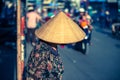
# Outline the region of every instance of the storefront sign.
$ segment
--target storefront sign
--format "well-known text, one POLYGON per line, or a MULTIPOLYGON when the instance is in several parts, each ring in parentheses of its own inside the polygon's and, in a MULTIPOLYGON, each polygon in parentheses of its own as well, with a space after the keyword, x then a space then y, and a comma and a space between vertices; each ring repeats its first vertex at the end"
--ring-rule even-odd
POLYGON ((107 0, 108 3, 116 3, 118 1, 116 0, 107 0))

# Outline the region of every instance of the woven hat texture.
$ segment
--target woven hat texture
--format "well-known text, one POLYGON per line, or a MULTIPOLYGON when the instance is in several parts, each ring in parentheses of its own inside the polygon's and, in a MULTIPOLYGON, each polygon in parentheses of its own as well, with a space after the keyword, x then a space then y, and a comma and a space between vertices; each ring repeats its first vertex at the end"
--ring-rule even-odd
POLYGON ((55 16, 44 24, 38 29, 35 31, 36 36, 42 40, 46 41, 47 42, 59 44, 66 44, 73 43, 83 40, 85 38, 85 34, 83 30, 70 18, 63 12, 62 11, 60 12, 55 16))

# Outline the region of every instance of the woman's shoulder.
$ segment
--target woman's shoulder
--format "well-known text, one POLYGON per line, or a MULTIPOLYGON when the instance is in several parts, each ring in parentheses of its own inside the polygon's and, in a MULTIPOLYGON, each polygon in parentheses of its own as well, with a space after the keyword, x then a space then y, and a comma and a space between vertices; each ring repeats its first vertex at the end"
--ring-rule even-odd
POLYGON ((48 51, 50 47, 47 43, 40 40, 39 40, 37 41, 36 41, 34 49, 43 50, 47 50, 48 51))

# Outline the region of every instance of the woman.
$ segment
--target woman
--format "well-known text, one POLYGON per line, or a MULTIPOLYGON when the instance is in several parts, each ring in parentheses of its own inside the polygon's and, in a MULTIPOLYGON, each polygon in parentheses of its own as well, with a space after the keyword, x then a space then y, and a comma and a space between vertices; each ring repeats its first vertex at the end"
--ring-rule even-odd
POLYGON ((58 53, 57 47, 54 43, 54 45, 43 41, 38 41, 34 49, 34 51, 33 49, 28 60, 27 71, 28 71, 27 74, 28 72, 27 77, 28 77, 27 80, 42 80, 40 79, 45 80, 61 80, 62 76, 61 76, 64 71, 63 67, 62 62, 58 53))
POLYGON ((63 66, 62 61, 59 54, 58 53, 57 45, 60 44, 65 44, 77 42, 85 38, 85 33, 79 28, 77 24, 72 21, 65 13, 61 12, 47 22, 41 27, 35 31, 35 35, 40 39, 36 44, 30 55, 29 60, 28 58, 27 71, 27 80, 62 80, 62 75, 64 71, 64 70, 63 66))

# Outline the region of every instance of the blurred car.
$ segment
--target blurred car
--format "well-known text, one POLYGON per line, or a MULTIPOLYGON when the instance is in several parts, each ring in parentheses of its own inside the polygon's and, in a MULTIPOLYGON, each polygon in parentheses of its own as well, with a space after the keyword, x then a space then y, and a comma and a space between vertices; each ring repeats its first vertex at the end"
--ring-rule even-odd
POLYGON ((120 22, 115 22, 117 23, 113 23, 112 26, 112 32, 113 36, 118 37, 116 38, 120 38, 120 22))

